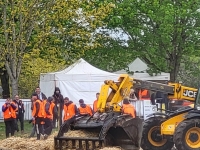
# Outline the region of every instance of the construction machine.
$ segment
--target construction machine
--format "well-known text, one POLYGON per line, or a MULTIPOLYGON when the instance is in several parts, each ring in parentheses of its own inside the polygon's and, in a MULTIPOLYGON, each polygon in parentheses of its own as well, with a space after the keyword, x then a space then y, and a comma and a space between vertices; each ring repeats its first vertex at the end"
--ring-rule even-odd
POLYGON ((110 80, 106 80, 104 85, 102 85, 98 102, 97 106, 98 110, 93 116, 84 115, 80 116, 76 116, 64 122, 59 131, 57 136, 54 139, 54 148, 59 150, 64 149, 77 149, 81 150, 85 149, 88 150, 92 150, 99 149, 106 146, 119 146, 124 149, 129 150, 140 150, 140 142, 142 130, 142 119, 138 118, 134 118, 129 115, 121 113, 121 108, 120 103, 125 97, 129 95, 130 90, 133 85, 132 79, 128 75, 124 74, 119 77, 117 82, 110 80))
MULTIPOLYGON (((54 148, 59 150, 68 149, 80 149, 93 150, 101 148, 107 146, 119 146, 123 149, 128 150, 139 150, 141 145, 144 150, 169 150, 169 148, 173 146, 173 141, 172 139, 175 127, 179 122, 183 121, 183 115, 193 108, 192 107, 179 109, 178 111, 165 113, 159 112, 152 114, 149 119, 145 121, 143 127, 143 119, 137 118, 133 118, 129 115, 123 114, 121 112, 121 106, 120 104, 124 98, 129 95, 131 87, 145 89, 157 92, 161 92, 168 96, 168 98, 172 99, 184 99, 194 101, 194 96, 197 89, 185 87, 178 83, 164 84, 157 83, 148 81, 139 80, 131 78, 126 74, 121 74, 117 82, 110 80, 105 81, 101 88, 100 95, 98 101, 98 111, 92 116, 83 115, 75 116, 63 123, 61 126, 57 136, 54 139, 54 148)), ((153 105, 158 98, 160 97, 156 97, 151 100, 153 105)))
POLYGON ((200 91, 200 87, 199 87, 194 104, 194 109, 190 110, 184 117, 183 115, 184 120, 178 124, 178 125, 175 130, 174 137, 174 141, 175 145, 178 150, 200 150, 200 91))
MULTIPOLYGON (((194 104, 188 106, 177 109, 176 111, 164 110, 166 112, 156 112, 147 116, 149 118, 144 121, 142 134, 141 145, 142 149, 145 150, 171 150, 174 145, 173 138, 174 133, 177 126, 180 122, 184 121, 184 116, 189 112, 194 109, 194 104)), ((174 83, 162 84, 146 81, 136 80, 135 78, 135 87, 142 89, 147 89, 155 91, 160 93, 160 92, 169 99, 172 100, 185 100, 189 101, 194 102, 197 94, 197 89, 184 86, 183 86, 179 83, 174 83)), ((163 97, 156 97, 156 96, 152 99, 151 100, 152 104, 156 104, 155 102, 157 99, 160 103, 161 102, 163 101, 163 97)))

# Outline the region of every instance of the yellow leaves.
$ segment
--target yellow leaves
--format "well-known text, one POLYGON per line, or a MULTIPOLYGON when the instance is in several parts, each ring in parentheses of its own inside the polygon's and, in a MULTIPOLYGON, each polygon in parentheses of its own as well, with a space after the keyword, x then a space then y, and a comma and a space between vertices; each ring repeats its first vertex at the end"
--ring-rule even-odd
POLYGON ((55 57, 56 49, 53 48, 47 51, 50 53, 48 54, 47 58, 42 58, 40 57, 41 51, 38 49, 33 49, 33 51, 25 54, 23 59, 24 59, 22 66, 22 72, 20 76, 19 87, 20 85, 21 92, 20 95, 26 97, 29 95, 30 96, 32 92, 39 83, 38 82, 40 74, 40 73, 44 73, 56 71, 63 69, 65 66, 65 61, 57 58, 55 57), (27 91, 29 93, 24 93, 21 91, 27 91), (29 89, 28 91, 26 90, 29 89))
MULTIPOLYGON (((21 0, 19 1, 15 1, 12 11, 9 7, 6 23, 7 25, 6 32, 9 33, 9 41, 10 47, 16 47, 17 53, 19 56, 21 53, 20 45, 24 44, 26 50, 30 50, 28 54, 25 50, 23 56, 22 74, 20 76, 20 87, 26 89, 33 89, 37 86, 38 82, 38 78, 41 72, 49 72, 59 70, 64 66, 65 62, 59 55, 61 47, 66 47, 65 54, 63 55, 72 56, 75 58, 80 56, 79 55, 87 50, 102 46, 96 41, 103 37, 100 36, 96 38, 94 33, 96 29, 105 25, 103 20, 112 10, 116 6, 113 4, 105 1, 97 3, 96 1, 86 0, 65 0, 47 1, 39 0, 35 1, 25 0, 21 0), (16 33, 16 40, 14 41, 12 33, 15 31, 16 33), (26 37, 31 34, 30 40, 26 42, 29 38, 26 37), (13 24, 12 18, 17 19, 13 24), (20 17, 22 18, 20 21, 20 17), (15 30, 13 30, 13 26, 15 30)), ((5 49, 4 54, 8 54, 14 51, 11 49, 6 49, 4 45, 8 44, 6 43, 0 43, 5 49)), ((4 39, 5 42, 5 36, 4 39)))
POLYGON ((112 3, 109 3, 109 6, 112 8, 116 8, 116 5, 112 3))

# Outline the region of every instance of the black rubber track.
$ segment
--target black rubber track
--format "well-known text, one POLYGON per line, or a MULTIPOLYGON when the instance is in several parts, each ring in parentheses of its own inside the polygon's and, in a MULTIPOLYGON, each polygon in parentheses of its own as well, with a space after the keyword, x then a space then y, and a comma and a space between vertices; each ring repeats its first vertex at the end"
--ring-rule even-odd
POLYGON ((157 147, 151 144, 148 139, 148 133, 152 127, 157 126, 161 126, 161 123, 165 121, 167 119, 165 119, 161 117, 153 117, 151 118, 150 118, 146 120, 145 121, 143 126, 143 130, 141 142, 141 148, 144 150, 171 150, 174 145, 173 141, 167 140, 167 142, 162 146, 157 147))
POLYGON ((200 146, 199 148, 191 148, 186 142, 186 137, 185 139, 187 131, 193 127, 199 127, 200 129, 200 120, 198 119, 187 119, 189 120, 185 120, 180 123, 179 124, 176 128, 174 135, 174 139, 173 137, 175 145, 178 150, 200 150, 200 146))

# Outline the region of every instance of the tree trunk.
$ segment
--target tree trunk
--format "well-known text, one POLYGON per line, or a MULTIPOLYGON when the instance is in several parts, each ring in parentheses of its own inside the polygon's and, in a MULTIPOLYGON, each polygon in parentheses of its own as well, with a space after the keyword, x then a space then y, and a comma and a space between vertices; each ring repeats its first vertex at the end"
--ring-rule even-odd
POLYGON ((0 73, 1 85, 3 90, 2 93, 2 98, 4 99, 6 99, 11 96, 10 95, 9 81, 9 77, 6 69, 4 68, 0 68, 0 73))
POLYGON ((18 94, 18 80, 16 79, 12 79, 14 80, 11 80, 12 94, 13 99, 14 97, 14 96, 18 94))
POLYGON ((176 60, 171 60, 170 62, 170 66, 169 64, 170 68, 170 81, 173 82, 179 82, 177 81, 176 81, 180 67, 180 60, 179 62, 176 58, 176 60))

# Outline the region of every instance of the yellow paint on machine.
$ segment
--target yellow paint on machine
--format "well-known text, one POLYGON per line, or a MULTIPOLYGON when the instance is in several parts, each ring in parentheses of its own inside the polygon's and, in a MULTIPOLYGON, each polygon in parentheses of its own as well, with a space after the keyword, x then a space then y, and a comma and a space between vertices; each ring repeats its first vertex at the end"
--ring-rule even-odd
POLYGON ((167 120, 161 124, 161 135, 173 135, 175 131, 176 126, 181 122, 184 120, 184 116, 188 113, 184 113, 179 115, 178 115, 171 118, 167 120))

